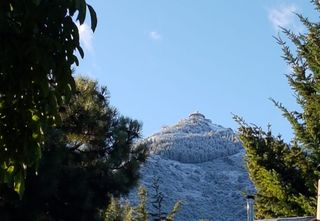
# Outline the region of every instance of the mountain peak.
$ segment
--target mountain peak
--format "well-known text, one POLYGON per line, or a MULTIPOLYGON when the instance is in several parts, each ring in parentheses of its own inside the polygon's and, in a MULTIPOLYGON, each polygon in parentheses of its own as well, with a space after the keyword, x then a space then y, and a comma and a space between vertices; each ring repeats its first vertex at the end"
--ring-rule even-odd
POLYGON ((245 152, 238 139, 232 130, 213 123, 200 112, 194 112, 174 125, 164 127, 158 132, 147 138, 144 141, 150 149, 150 155, 141 170, 141 183, 146 187, 151 186, 153 177, 160 178, 163 187, 161 190, 166 197, 163 209, 168 212, 169 206, 179 199, 184 202, 181 212, 175 218, 176 221, 197 220, 204 218, 211 220, 245 220, 245 200, 241 193, 253 189, 244 166, 243 156, 245 152))
POLYGON ((203 162, 211 160, 221 156, 225 156, 239 152, 241 145, 237 137, 232 130, 213 123, 210 119, 205 118, 205 116, 199 112, 193 112, 188 117, 181 120, 176 124, 164 127, 158 132, 147 138, 145 141, 149 146, 151 153, 159 154, 169 159, 187 163, 203 162))
POLYGON ((173 125, 169 126, 164 126, 160 131, 160 132, 154 134, 150 137, 166 134, 174 134, 177 136, 181 136, 187 134, 198 134, 215 133, 219 132, 220 133, 225 133, 234 134, 231 128, 225 128, 220 125, 214 124, 211 120, 206 118, 205 115, 197 111, 197 112, 190 113, 188 117, 182 119, 177 123, 173 125))

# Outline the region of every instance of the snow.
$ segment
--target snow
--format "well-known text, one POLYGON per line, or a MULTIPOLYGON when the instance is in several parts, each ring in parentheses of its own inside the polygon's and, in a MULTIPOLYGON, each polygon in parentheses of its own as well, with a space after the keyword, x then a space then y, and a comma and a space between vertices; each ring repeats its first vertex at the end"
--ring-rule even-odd
POLYGON ((198 163, 212 160, 216 158, 225 156, 237 153, 242 148, 240 142, 231 129, 226 129, 219 125, 214 124, 208 119, 206 119, 200 115, 191 114, 188 119, 183 119, 174 126, 162 128, 160 132, 151 136, 144 141, 146 143, 150 146, 150 150, 152 154, 159 154, 165 158, 179 161, 185 163, 198 163))
MULTIPOLYGON (((160 187, 165 197, 163 206, 166 211, 169 211, 177 200, 181 200, 183 204, 181 211, 177 215, 175 220, 180 221, 187 221, 199 220, 203 218, 210 220, 246 220, 246 204, 244 194, 245 192, 252 191, 253 187, 246 172, 243 159, 245 152, 238 139, 232 130, 213 123, 203 115, 199 114, 192 114, 187 118, 180 121, 175 125, 162 128, 160 132, 153 135, 143 141, 149 146, 151 154, 146 162, 141 169, 141 178, 140 183, 151 191, 149 195, 153 195, 150 188, 154 178, 160 178, 160 187)), ((135 189, 129 194, 129 200, 133 202, 137 202, 135 189)))

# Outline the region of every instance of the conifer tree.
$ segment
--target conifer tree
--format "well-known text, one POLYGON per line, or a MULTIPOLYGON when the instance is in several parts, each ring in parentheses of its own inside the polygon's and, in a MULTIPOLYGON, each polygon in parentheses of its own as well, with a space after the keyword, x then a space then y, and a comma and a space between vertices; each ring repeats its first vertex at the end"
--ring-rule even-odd
MULTIPOLYGON (((294 46, 294 52, 280 36, 276 38, 283 51, 283 58, 291 68, 291 73, 287 75, 288 82, 295 94, 297 104, 301 107, 301 111, 291 111, 286 108, 280 103, 272 100, 275 105, 282 111, 284 117, 288 120, 292 127, 294 136, 290 144, 285 143, 280 136, 273 136, 270 127, 266 133, 260 128, 254 125, 249 125, 236 115, 235 119, 240 125, 239 132, 240 138, 247 152, 246 158, 247 166, 250 176, 257 189, 256 212, 257 218, 287 216, 314 215, 316 207, 316 185, 317 181, 320 177, 319 169, 320 159, 320 22, 312 22, 303 15, 297 15, 306 29, 306 33, 302 34, 296 34, 291 31, 284 28, 282 29, 284 34, 294 46)), ((318 1, 312 0, 316 11, 320 13, 320 5, 318 1)))
POLYGON ((107 209, 106 210, 104 214, 104 220, 107 221, 123 221, 124 217, 124 212, 125 210, 121 208, 121 205, 119 200, 113 197, 112 197, 107 209))
MULTIPOLYGON (((43 155, 39 167, 39 173, 35 174, 33 170, 28 170, 28 176, 26 180, 26 189, 23 199, 19 200, 18 194, 8 188, 0 190, 0 220, 73 220, 84 221, 89 220, 98 221, 103 219, 100 212, 110 200, 110 195, 116 196, 127 193, 139 178, 139 166, 145 159, 147 150, 144 145, 135 144, 140 135, 141 124, 137 121, 121 116, 116 109, 109 104, 109 96, 106 87, 99 87, 98 82, 85 78, 77 78, 76 83, 77 93, 71 98, 71 102, 62 109, 60 126, 49 131, 47 139, 43 149, 43 155)), ((118 208, 115 203, 114 209, 118 208)))
POLYGON ((136 221, 144 221, 148 220, 149 215, 148 217, 147 206, 147 190, 145 188, 141 187, 140 186, 138 194, 139 196, 139 203, 137 207, 135 208, 136 214, 136 221))
POLYGON ((151 204, 157 211, 147 211, 147 190, 143 187, 139 186, 139 203, 136 207, 131 206, 127 203, 121 204, 119 199, 112 197, 111 202, 105 211, 104 216, 104 221, 164 221, 174 221, 174 217, 179 211, 181 206, 181 202, 177 201, 170 212, 164 212, 162 208, 164 196, 160 190, 159 179, 154 179, 152 186, 154 193, 151 198, 152 199, 151 204))
POLYGON ((153 192, 154 190, 154 196, 153 194, 151 204, 154 210, 153 212, 150 212, 150 215, 153 219, 153 221, 161 221, 166 219, 167 213, 163 211, 162 207, 164 196, 162 192, 160 191, 159 178, 155 178, 153 181, 152 186, 153 192))

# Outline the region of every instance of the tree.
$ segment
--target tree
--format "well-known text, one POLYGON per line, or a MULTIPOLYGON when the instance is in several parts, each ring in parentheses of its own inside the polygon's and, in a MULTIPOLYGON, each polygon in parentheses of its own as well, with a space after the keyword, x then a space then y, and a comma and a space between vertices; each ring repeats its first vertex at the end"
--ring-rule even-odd
POLYGON ((121 116, 116 109, 110 106, 108 93, 105 87, 99 88, 97 82, 84 78, 78 78, 76 81, 77 91, 68 105, 63 106, 60 126, 51 129, 43 149, 43 158, 40 163, 38 176, 30 168, 26 182, 26 189, 23 199, 19 200, 18 195, 7 191, 5 195, 0 195, 3 200, 0 204, 0 220, 98 220, 102 220, 101 212, 104 208, 106 203, 110 203, 110 195, 117 196, 128 193, 130 189, 137 181, 139 177, 138 169, 140 164, 145 160, 147 152, 146 146, 135 144, 140 135, 141 125, 138 121, 121 116))
POLYGON ((112 197, 110 203, 106 209, 104 213, 104 221, 148 221, 148 213, 146 209, 146 204, 147 192, 145 188, 141 187, 139 187, 139 204, 135 207, 130 206, 129 203, 126 203, 122 204, 118 198, 116 198, 112 197))
POLYGON ((83 0, 2 0, 0 4, 0 122, 0 184, 5 184, 22 195, 24 188, 24 181, 29 167, 37 169, 41 156, 41 152, 47 131, 50 127, 60 124, 59 107, 68 101, 75 88, 71 67, 80 63, 75 55, 76 49, 83 58, 83 51, 79 43, 79 35, 76 23, 83 24, 85 20, 87 7, 91 17, 91 27, 94 32, 97 24, 95 10, 83 0))
MULTIPOLYGON (((285 143, 280 136, 276 137, 273 135, 270 128, 267 132, 262 131, 259 127, 246 124, 241 118, 235 117, 240 126, 239 130, 240 138, 247 152, 246 158, 248 170, 257 190, 257 198, 256 205, 258 218, 264 217, 279 216, 313 215, 316 208, 316 183, 320 176, 319 166, 320 160, 320 43, 320 22, 312 22, 302 15, 297 15, 307 31, 306 34, 296 34, 289 30, 283 28, 283 32, 295 47, 295 52, 292 52, 287 43, 280 37, 276 38, 283 51, 283 57, 293 71, 287 76, 288 82, 295 94, 297 104, 301 106, 301 111, 290 111, 284 107, 281 103, 272 100, 276 106, 282 111, 284 117, 288 120, 292 127, 294 133, 294 137, 290 144, 285 143)), ((312 2, 319 13, 320 5, 318 1, 313 0, 312 2)))
POLYGON ((280 136, 275 137, 272 133, 270 128, 266 133, 260 128, 256 126, 251 126, 247 124, 241 119, 237 117, 237 120, 241 126, 239 127, 240 138, 246 150, 246 157, 247 167, 251 179, 256 187, 257 193, 255 204, 257 218, 268 218, 286 216, 301 216, 314 214, 315 208, 315 189, 314 185, 316 181, 308 155, 301 148, 296 145, 287 145, 280 136))
POLYGON ((160 186, 159 184, 160 180, 159 178, 155 178, 153 181, 152 188, 154 192, 153 196, 151 196, 152 200, 151 203, 152 207, 156 210, 154 212, 150 212, 149 214, 153 221, 173 221, 175 216, 179 211, 182 204, 182 202, 181 201, 177 201, 170 212, 164 212, 162 208, 162 205, 164 197, 163 193, 160 190, 160 186))
POLYGON ((120 203, 119 199, 115 198, 112 198, 111 202, 105 211, 104 216, 104 221, 150 221, 148 220, 157 221, 173 221, 175 216, 179 212, 181 205, 181 201, 177 201, 174 206, 170 212, 164 212, 162 208, 164 196, 160 190, 159 180, 158 178, 153 180, 152 188, 155 194, 151 196, 152 199, 151 204, 155 210, 154 212, 147 212, 147 197, 148 191, 143 187, 139 186, 139 204, 135 207, 131 206, 127 203, 123 204, 120 203))

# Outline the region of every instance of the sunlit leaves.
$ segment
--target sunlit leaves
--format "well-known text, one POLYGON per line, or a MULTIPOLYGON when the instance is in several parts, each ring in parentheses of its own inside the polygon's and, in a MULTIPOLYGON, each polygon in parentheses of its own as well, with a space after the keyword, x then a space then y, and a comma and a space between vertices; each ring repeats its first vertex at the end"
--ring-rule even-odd
POLYGON ((0 183, 6 183, 21 195, 24 188, 25 169, 29 167, 37 167, 41 156, 41 150, 43 146, 45 133, 48 128, 59 124, 60 118, 59 107, 69 100, 75 89, 75 84, 71 69, 72 65, 79 65, 78 58, 74 55, 77 49, 83 59, 84 54, 79 41, 79 33, 76 23, 84 24, 86 16, 87 6, 90 13, 93 31, 96 26, 96 15, 92 7, 87 5, 85 0, 33 0, 29 1, 21 0, 3 0, 0 4, 0 113, 0 164, 3 165, 0 170, 0 183), (77 17, 72 17, 76 13, 77 17))
MULTIPOLYGON (((257 189, 257 199, 256 203, 257 213, 259 217, 299 216, 310 215, 314 215, 316 208, 316 184, 320 174, 319 166, 320 158, 320 56, 320 22, 311 22, 306 16, 298 15, 298 16, 306 31, 303 33, 296 34, 291 31, 286 29, 282 29, 284 36, 289 40, 291 44, 287 43, 280 37, 276 38, 283 52, 283 58, 290 67, 291 73, 286 75, 289 84, 295 95, 297 103, 300 107, 298 111, 291 111, 286 108, 280 103, 272 100, 289 122, 293 130, 294 136, 290 144, 286 144, 281 138, 272 136, 271 131, 265 132, 258 127, 245 124, 240 118, 236 118, 240 126, 239 131, 241 140, 247 151, 247 164, 250 175, 257 189)), ((320 13, 320 1, 312 0, 316 10, 320 13)))

